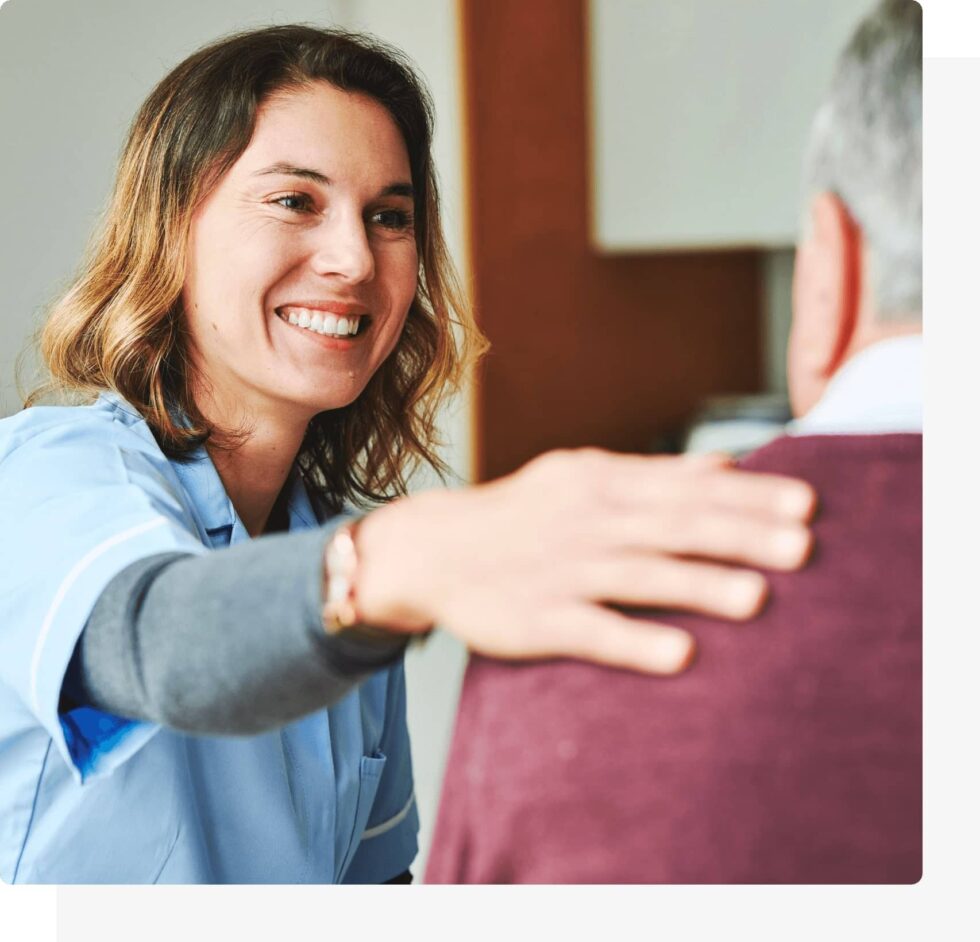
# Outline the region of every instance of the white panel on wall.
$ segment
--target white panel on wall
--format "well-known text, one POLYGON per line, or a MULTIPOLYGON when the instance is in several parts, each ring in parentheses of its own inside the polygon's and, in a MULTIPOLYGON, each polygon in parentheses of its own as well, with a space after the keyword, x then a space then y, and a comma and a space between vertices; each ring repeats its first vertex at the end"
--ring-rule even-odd
POLYGON ((591 0, 589 7, 592 117, 593 239, 597 248, 608 251, 786 245, 794 243, 799 215, 801 164, 809 125, 831 75, 833 63, 857 22, 874 4, 866 0, 591 0))

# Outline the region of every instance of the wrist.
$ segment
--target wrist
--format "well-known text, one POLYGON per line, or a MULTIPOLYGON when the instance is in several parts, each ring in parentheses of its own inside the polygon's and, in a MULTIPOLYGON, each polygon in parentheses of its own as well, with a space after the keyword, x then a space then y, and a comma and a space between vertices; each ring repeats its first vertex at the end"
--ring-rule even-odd
POLYGON ((402 498, 372 512, 363 519, 357 533, 359 561, 358 592, 358 611, 364 620, 396 632, 416 634, 429 632, 438 620, 436 600, 436 577, 440 568, 437 549, 438 520, 443 492, 431 492, 409 498, 402 498))
POLYGON ((377 512, 368 516, 346 522, 337 528, 324 546, 321 620, 324 630, 329 636, 351 639, 358 643, 388 647, 394 641, 406 641, 405 634, 428 633, 432 625, 417 617, 406 617, 404 604, 380 588, 394 589, 398 581, 397 568, 378 558, 379 554, 369 550, 366 560, 363 545, 376 546, 376 527, 368 525, 377 512), (384 566, 395 578, 385 578, 384 566), (369 530, 368 541, 364 537, 365 527, 369 530))
POLYGON ((322 608, 321 614, 324 630, 329 634, 335 634, 351 628, 360 621, 356 601, 356 587, 359 562, 355 539, 361 518, 344 523, 336 529, 324 545, 323 558, 322 608))

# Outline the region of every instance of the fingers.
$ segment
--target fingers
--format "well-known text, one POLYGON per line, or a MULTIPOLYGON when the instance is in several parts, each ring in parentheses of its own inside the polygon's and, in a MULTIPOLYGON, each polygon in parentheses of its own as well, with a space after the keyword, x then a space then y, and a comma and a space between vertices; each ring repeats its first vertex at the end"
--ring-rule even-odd
POLYGON ((580 606, 567 614, 560 626, 561 637, 555 643, 555 653, 620 668, 636 670, 655 675, 671 675, 684 670, 692 663, 696 654, 696 642, 690 634, 678 628, 650 621, 634 619, 598 606, 580 606))
POLYGON ((813 488, 804 481, 780 475, 760 473, 732 468, 707 466, 689 471, 685 474, 672 474, 663 476, 663 480, 655 480, 648 474, 645 481, 622 482, 624 487, 632 488, 634 500, 652 503, 696 504, 737 511, 789 522, 805 522, 811 519, 816 508, 817 498, 813 488))
MULTIPOLYGON (((676 456, 691 469, 702 470, 731 467, 736 459, 726 452, 703 452, 699 453, 691 452, 676 456)), ((659 456, 669 458, 670 456, 659 456)))
POLYGON ((816 509, 817 497, 811 485, 801 480, 780 475, 741 470, 734 468, 709 469, 694 478, 688 477, 689 493, 696 494, 697 498, 720 509, 739 510, 790 522, 805 522, 811 519, 816 509))
POLYGON ((584 450, 570 454, 583 464, 583 474, 592 474, 603 483, 611 501, 632 505, 687 505, 708 506, 794 522, 805 522, 811 519, 818 502, 812 487, 804 481, 781 475, 752 472, 731 467, 731 457, 718 453, 675 457, 614 454, 597 450, 584 450))
POLYGON ((643 512, 622 511, 605 516, 596 525, 602 532, 602 551, 621 558, 624 551, 667 554, 708 558, 724 562, 789 572, 803 565, 812 553, 813 535, 802 523, 777 522, 724 509, 692 507, 647 510, 643 512))
POLYGON ((737 569, 698 561, 666 557, 647 557, 634 554, 627 557, 597 561, 589 570, 585 587, 588 597, 595 600, 633 606, 673 608, 731 620, 745 620, 756 616, 764 605, 768 595, 768 584, 762 575, 754 571, 737 569))

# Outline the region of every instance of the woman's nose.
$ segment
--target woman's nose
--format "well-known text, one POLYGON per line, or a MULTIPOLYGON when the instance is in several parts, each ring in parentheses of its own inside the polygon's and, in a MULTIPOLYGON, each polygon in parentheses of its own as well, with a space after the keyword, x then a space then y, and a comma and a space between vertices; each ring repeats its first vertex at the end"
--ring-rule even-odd
POLYGON ((344 216, 335 219, 320 232, 316 249, 312 261, 313 266, 318 274, 339 276, 354 284, 368 282, 375 276, 375 260, 364 221, 359 217, 344 216))

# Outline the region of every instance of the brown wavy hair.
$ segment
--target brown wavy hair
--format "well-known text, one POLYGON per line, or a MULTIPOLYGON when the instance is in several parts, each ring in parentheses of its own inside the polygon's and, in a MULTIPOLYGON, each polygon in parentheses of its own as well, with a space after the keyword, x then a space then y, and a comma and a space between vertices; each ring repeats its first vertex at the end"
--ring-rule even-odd
POLYGON ((185 458, 204 441, 221 448, 241 433, 210 427, 193 400, 181 301, 189 227, 194 210, 250 142, 258 108, 271 94, 325 80, 340 90, 367 94, 387 109, 406 140, 415 194, 415 229, 419 260, 418 287, 396 349, 379 368, 356 401, 343 408, 320 413, 311 420, 296 462, 313 499, 326 510, 336 511, 346 499, 361 506, 405 494, 408 476, 423 463, 444 476, 448 469, 437 453, 436 414, 445 397, 459 389, 468 369, 488 347, 462 295, 444 242, 431 149, 434 116, 428 91, 403 54, 370 36, 291 24, 237 33, 208 45, 184 60, 155 87, 134 118, 119 164, 114 190, 104 220, 71 287, 53 306, 42 329, 39 346, 51 379, 24 399, 27 407, 54 391, 88 400, 107 388, 120 394, 142 414, 168 458, 185 458))

